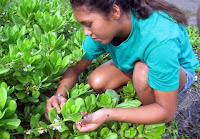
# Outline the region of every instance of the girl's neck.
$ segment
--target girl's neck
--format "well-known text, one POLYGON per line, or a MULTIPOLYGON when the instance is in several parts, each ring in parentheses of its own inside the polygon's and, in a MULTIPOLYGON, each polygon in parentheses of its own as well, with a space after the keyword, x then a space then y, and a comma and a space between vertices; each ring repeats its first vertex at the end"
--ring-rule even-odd
POLYGON ((122 20, 120 28, 117 36, 115 37, 120 43, 126 40, 129 36, 131 32, 132 28, 132 24, 131 15, 130 14, 128 15, 124 15, 123 19, 122 20))

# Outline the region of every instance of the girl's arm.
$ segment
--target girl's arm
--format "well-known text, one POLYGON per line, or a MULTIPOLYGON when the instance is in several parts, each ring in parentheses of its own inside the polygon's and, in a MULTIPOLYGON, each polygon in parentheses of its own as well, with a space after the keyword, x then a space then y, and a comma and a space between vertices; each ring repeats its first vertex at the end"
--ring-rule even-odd
POLYGON ((90 65, 92 60, 88 60, 83 58, 74 66, 68 68, 66 72, 64 73, 62 78, 59 83, 59 85, 56 92, 56 95, 53 96, 47 100, 46 105, 45 116, 48 120, 48 113, 51 108, 55 107, 57 110, 59 114, 60 112, 61 107, 66 101, 66 95, 65 86, 71 89, 75 84, 80 73, 84 71, 88 66, 89 65, 90 65), (57 96, 58 93, 60 93, 61 97, 57 96))
POLYGON ((86 116, 86 118, 78 122, 76 122, 76 126, 79 131, 82 132, 92 131, 99 127, 102 124, 108 121, 120 121, 133 123, 144 124, 151 124, 155 123, 168 122, 173 119, 175 113, 178 90, 177 90, 166 92, 155 90, 154 89, 155 99, 155 103, 153 103, 149 105, 142 106, 135 108, 111 108, 101 109, 93 113, 86 116))
POLYGON ((75 84, 77 81, 78 77, 80 74, 81 73, 89 66, 87 65, 90 65, 92 60, 89 60, 82 58, 75 66, 69 67, 65 73, 64 73, 62 78, 59 83, 59 85, 57 89, 56 94, 61 93, 61 95, 66 97, 66 96, 65 85, 66 87, 71 89, 75 84))

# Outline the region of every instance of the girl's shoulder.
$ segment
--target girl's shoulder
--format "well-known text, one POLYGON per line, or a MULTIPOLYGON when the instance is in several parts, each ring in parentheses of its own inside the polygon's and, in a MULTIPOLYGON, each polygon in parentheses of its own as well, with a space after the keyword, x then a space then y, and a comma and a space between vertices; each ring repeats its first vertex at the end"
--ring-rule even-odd
POLYGON ((164 12, 160 11, 155 11, 146 19, 138 19, 136 22, 136 28, 138 28, 140 30, 141 34, 145 35, 145 34, 149 36, 150 35, 151 35, 155 38, 162 41, 163 40, 169 39, 173 39, 180 38, 184 32, 185 31, 185 27, 184 26, 177 23, 171 16, 164 12))

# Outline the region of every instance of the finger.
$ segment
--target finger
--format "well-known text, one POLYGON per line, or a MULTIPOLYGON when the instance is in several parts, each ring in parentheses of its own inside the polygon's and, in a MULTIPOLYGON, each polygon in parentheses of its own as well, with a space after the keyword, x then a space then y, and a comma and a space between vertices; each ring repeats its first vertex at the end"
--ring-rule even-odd
POLYGON ((56 99, 57 100, 52 102, 52 106, 56 108, 57 112, 60 113, 60 108, 58 100, 56 99))
POLYGON ((45 116, 48 121, 49 119, 48 114, 49 110, 53 107, 52 106, 49 99, 48 98, 46 105, 45 112, 45 116))
POLYGON ((82 125, 81 124, 80 122, 75 122, 75 125, 78 130, 80 130, 82 125))
POLYGON ((62 97, 59 97, 59 101, 60 107, 61 109, 62 105, 66 103, 66 98, 62 97))
POLYGON ((81 122, 83 124, 89 124, 93 123, 93 121, 90 115, 86 116, 82 116, 84 117, 78 122, 81 122))
POLYGON ((45 117, 48 121, 49 119, 48 113, 45 113, 45 117))
POLYGON ((52 107, 51 103, 49 103, 47 102, 46 106, 46 110, 45 110, 48 114, 48 112, 52 107))
POLYGON ((79 132, 85 132, 94 131, 97 127, 96 128, 94 124, 81 124, 77 123, 76 126, 79 132))
POLYGON ((85 112, 81 112, 81 114, 86 115, 87 115, 87 114, 86 110, 85 112))

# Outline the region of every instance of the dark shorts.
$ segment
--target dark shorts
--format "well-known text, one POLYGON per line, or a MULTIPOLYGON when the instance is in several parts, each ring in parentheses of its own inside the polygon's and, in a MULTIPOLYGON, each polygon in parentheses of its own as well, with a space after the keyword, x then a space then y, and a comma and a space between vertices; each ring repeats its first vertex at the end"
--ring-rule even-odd
POLYGON ((195 74, 194 74, 183 68, 187 78, 187 80, 185 84, 183 89, 182 90, 179 94, 183 93, 188 90, 188 89, 192 84, 194 80, 195 74))

